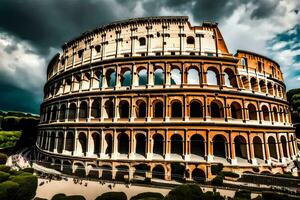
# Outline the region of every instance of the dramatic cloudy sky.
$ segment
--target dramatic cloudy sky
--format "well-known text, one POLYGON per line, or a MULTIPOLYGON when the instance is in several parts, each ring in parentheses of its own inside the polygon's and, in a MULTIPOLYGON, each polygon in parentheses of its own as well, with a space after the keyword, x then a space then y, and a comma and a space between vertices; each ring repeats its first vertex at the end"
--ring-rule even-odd
POLYGON ((59 51, 62 44, 85 31, 90 30, 98 26, 117 20, 136 17, 164 15, 188 15, 194 25, 201 25, 202 21, 213 21, 218 22, 228 47, 233 54, 238 49, 254 51, 270 57, 279 62, 284 73, 288 89, 300 87, 300 0, 186 0, 0 0, 0 110, 18 110, 39 113, 39 105, 42 100, 42 90, 45 79, 45 72, 48 61, 55 53, 59 51))

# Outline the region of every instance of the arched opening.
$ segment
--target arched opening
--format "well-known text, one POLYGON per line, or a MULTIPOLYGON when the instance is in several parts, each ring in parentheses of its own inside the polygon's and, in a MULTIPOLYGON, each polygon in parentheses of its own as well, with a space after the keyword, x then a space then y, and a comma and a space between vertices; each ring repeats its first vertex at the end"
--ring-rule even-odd
POLYGON ((66 160, 65 159, 62 163, 63 167, 63 173, 68 174, 72 174, 72 165, 70 161, 66 160))
POLYGON ((263 150, 263 144, 261 139, 259 138, 261 137, 256 136, 253 138, 254 152, 255 158, 258 158, 263 160, 264 159, 263 150))
POLYGON ((136 153, 143 156, 146 156, 146 138, 144 134, 139 133, 139 134, 136 135, 136 153))
POLYGON ((157 101, 155 102, 154 103, 154 111, 153 115, 155 118, 159 118, 163 117, 164 110, 163 106, 163 102, 161 101, 157 101))
POLYGON ((112 153, 112 145, 113 147, 112 140, 112 135, 110 134, 106 134, 105 137, 105 154, 111 155, 112 153))
POLYGON ((181 102, 177 101, 173 101, 171 104, 171 117, 179 118, 182 117, 182 106, 181 102))
POLYGON ((64 121, 65 120, 66 112, 66 106, 64 103, 63 106, 62 104, 60 108, 59 121, 64 121))
POLYGON ((275 107, 273 107, 274 120, 277 122, 278 122, 278 115, 277 108, 275 107))
POLYGON ((215 137, 214 135, 213 142, 213 155, 216 157, 226 158, 227 156, 226 139, 224 136, 220 135, 216 135, 215 137))
POLYGON ((125 165, 120 165, 122 166, 118 166, 116 167, 117 171, 116 174, 115 179, 121 181, 125 181, 126 179, 127 177, 128 179, 129 173, 129 167, 125 165))
POLYGON ((93 154, 94 154, 98 155, 100 152, 101 142, 100 144, 101 140, 100 136, 99 134, 95 132, 95 133, 92 134, 93 142, 93 154))
POLYGON ((257 78, 252 77, 250 80, 252 91, 256 91, 257 93, 258 89, 258 83, 256 79, 257 78))
POLYGON ((69 107, 68 118, 69 121, 74 121, 76 118, 76 104, 75 103, 71 103, 69 107))
POLYGON ((171 85, 180 85, 181 83, 181 73, 179 69, 177 68, 175 68, 171 70, 171 85))
POLYGON ((175 163, 171 163, 171 179, 173 180, 182 181, 184 179, 185 167, 182 165, 178 163, 174 162, 175 163))
POLYGON ((156 154, 163 156, 164 152, 163 154, 164 150, 164 140, 163 136, 159 134, 155 134, 154 136, 153 134, 153 153, 156 154))
POLYGON ((138 74, 139 80, 139 84, 140 86, 145 85, 147 85, 148 81, 147 70, 145 69, 141 69, 138 74))
POLYGON ((288 158, 288 150, 287 141, 285 137, 286 136, 281 136, 280 140, 282 145, 283 155, 284 157, 288 158))
POLYGON ((199 85, 200 83, 200 77, 198 69, 192 68, 191 67, 188 71, 187 76, 187 83, 191 85, 199 85))
POLYGON ((83 101, 80 103, 79 117, 80 119, 85 120, 87 119, 87 115, 88 109, 87 102, 83 101))
POLYGON ((240 104, 236 102, 232 102, 230 107, 231 109, 231 117, 234 119, 241 119, 243 118, 242 113, 242 108, 240 104))
POLYGON ((92 88, 102 88, 102 82, 103 78, 102 80, 103 74, 102 69, 98 70, 100 71, 96 70, 98 71, 94 71, 94 76, 92 80, 92 88))
POLYGON ((87 139, 85 133, 81 132, 80 131, 78 138, 80 146, 79 144, 78 148, 78 152, 83 153, 85 155, 87 148, 87 139))
POLYGON ((249 120, 257 120, 257 111, 255 106, 251 103, 250 104, 249 103, 247 107, 248 109, 249 120))
POLYGON ((76 163, 73 165, 74 169, 74 174, 79 177, 85 177, 86 175, 86 173, 84 165, 81 163, 76 163))
POLYGON ((54 106, 52 109, 52 113, 51 120, 56 121, 57 119, 57 106, 54 106))
POLYGON ((275 140, 274 137, 270 136, 268 138, 268 143, 270 155, 271 158, 278 159, 277 154, 276 145, 277 145, 275 140))
POLYGON ((269 110, 267 106, 265 105, 262 106, 263 120, 266 121, 270 121, 269 110))
POLYGON ((280 122, 282 122, 283 124, 284 120, 284 115, 283 117, 284 114, 282 108, 280 108, 279 111, 280 122))
POLYGON ((82 90, 88 90, 90 87, 90 80, 91 78, 89 73, 84 73, 83 76, 83 78, 81 82, 81 86, 82 90))
POLYGON ((47 121, 50 121, 51 120, 50 116, 51 118, 51 107, 48 107, 47 112, 47 118, 46 116, 47 121))
POLYGON ((249 158, 247 156, 247 144, 246 139, 242 136, 236 136, 234 139, 235 151, 236 157, 243 158, 241 159, 245 159, 249 158))
POLYGON ((271 95, 274 95, 273 86, 270 82, 267 84, 268 89, 268 93, 271 95))
POLYGON ((294 144, 295 140, 294 142, 294 138, 295 137, 291 136, 291 142, 290 140, 292 147, 290 154, 291 156, 296 154, 295 145, 294 144))
POLYGON ((187 42, 188 46, 190 44, 195 44, 195 40, 193 36, 188 36, 187 38, 187 42))
POLYGON ((73 84, 72 91, 78 91, 80 87, 81 78, 79 74, 77 74, 76 76, 75 74, 73 81, 74 79, 73 84))
POLYGON ((112 178, 112 167, 108 165, 105 165, 101 166, 101 169, 104 169, 102 170, 102 174, 101 179, 106 180, 111 180, 112 178))
POLYGON ((217 101, 215 100, 211 102, 210 107, 210 113, 212 118, 223 118, 224 114, 223 106, 221 102, 219 101, 217 101))
POLYGON ((183 156, 183 140, 181 136, 182 135, 176 134, 175 134, 171 136, 171 154, 177 154, 181 156, 182 154, 183 156))
POLYGON ((135 170, 133 175, 134 177, 134 179, 139 179, 139 177, 141 177, 146 178, 146 174, 149 170, 149 166, 146 164, 138 164, 134 166, 135 170))
POLYGON ((245 76, 243 76, 242 79, 244 89, 250 90, 248 89, 250 89, 249 86, 249 81, 247 77, 245 76))
POLYGON ((193 135, 190 139, 191 150, 191 154, 192 154, 203 157, 205 156, 205 150, 204 139, 201 135, 197 134, 193 135))
POLYGON ((205 175, 204 171, 198 168, 195 168, 192 172, 192 178, 194 181, 203 183, 205 180, 205 175))
POLYGON ((210 85, 219 85, 220 83, 219 77, 219 73, 217 69, 213 67, 209 67, 211 68, 208 68, 207 73, 207 84, 210 85))
POLYGON ((157 85, 163 85, 164 83, 164 73, 162 69, 161 68, 157 68, 154 72, 154 84, 157 85))
POLYGON ((140 46, 145 46, 146 44, 146 39, 144 37, 140 37, 142 38, 139 38, 139 42, 140 46))
POLYGON ((129 118, 129 105, 128 101, 124 100, 122 100, 121 102, 120 100, 119 107, 119 112, 120 118, 129 118))
POLYGON ((100 104, 98 100, 96 99, 95 99, 92 104, 91 107, 91 116, 94 118, 100 118, 100 104))
POLYGON ((66 138, 66 142, 65 149, 66 151, 73 152, 74 148, 74 136, 73 132, 67 132, 66 138))
POLYGON ((112 69, 111 69, 106 72, 106 76, 107 86, 110 87, 115 87, 116 83, 116 74, 114 70, 112 69))
POLYGON ((137 103, 136 113, 138 118, 145 118, 146 116, 146 104, 143 100, 139 100, 137 103))
POLYGON ((152 170, 152 178, 159 179, 165 180, 164 179, 165 175, 165 171, 162 165, 156 165, 152 170))
POLYGON ((125 70, 121 76, 121 86, 131 86, 132 79, 131 72, 130 70, 126 70, 126 72, 125 70))
POLYGON ((243 66, 247 66, 247 59, 245 58, 241 58, 241 65, 243 66))
POLYGON ((64 91, 64 93, 69 93, 71 90, 71 82, 72 84, 71 78, 67 78, 65 82, 64 91))
POLYGON ((265 81, 261 80, 260 81, 259 83, 261 92, 266 93, 266 86, 265 81))
POLYGON ((114 116, 114 105, 112 100, 107 100, 105 103, 105 109, 107 118, 113 118, 114 116))
POLYGON ((58 134, 57 143, 57 151, 58 153, 62 153, 63 151, 64 141, 64 137, 63 132, 59 132, 58 134))
POLYGON ((191 118, 196 117, 203 117, 203 111, 202 107, 201 102, 195 100, 191 102, 190 105, 190 116, 191 118))
POLYGON ((125 133, 120 133, 118 136, 118 152, 121 154, 128 154, 129 152, 129 138, 127 134, 125 133))
POLYGON ((224 74, 225 84, 227 87, 231 87, 238 88, 238 86, 236 76, 232 69, 228 68, 227 67, 224 71, 224 74))
POLYGON ((54 132, 52 132, 50 138, 50 151, 53 152, 55 147, 55 143, 56 133, 54 132))

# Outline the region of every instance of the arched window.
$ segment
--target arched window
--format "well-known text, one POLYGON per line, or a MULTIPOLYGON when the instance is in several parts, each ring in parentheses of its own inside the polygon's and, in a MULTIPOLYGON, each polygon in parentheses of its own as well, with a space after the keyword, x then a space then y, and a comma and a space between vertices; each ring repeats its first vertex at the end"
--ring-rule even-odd
POLYGON ((236 156, 237 157, 245 159, 249 158, 247 156, 247 144, 246 139, 242 136, 236 136, 234 139, 235 150, 236 156))
POLYGON ((204 171, 198 168, 195 168, 192 172, 192 178, 194 181, 203 183, 204 182, 206 178, 205 173, 204 171))
POLYGON ((91 78, 89 73, 84 73, 83 76, 83 78, 81 82, 81 86, 82 90, 86 90, 89 89, 90 85, 90 78, 91 78))
POLYGON ((243 76, 242 79, 244 89, 249 89, 249 81, 247 77, 245 76, 243 76))
POLYGON ((131 86, 132 77, 131 76, 131 72, 130 70, 126 70, 126 72, 125 70, 121 77, 121 86, 131 86))
POLYGON ((219 157, 226 158, 227 153, 226 149, 227 151, 226 144, 226 138, 224 136, 220 135, 216 135, 215 137, 214 135, 213 142, 213 154, 215 157, 219 157))
POLYGON ((267 106, 265 105, 263 105, 262 108, 263 116, 263 120, 266 121, 270 121, 269 110, 267 106))
POLYGON ((119 112, 120 118, 129 118, 129 104, 126 100, 122 100, 119 104, 119 112))
POLYGON ((81 153, 85 154, 87 149, 87 139, 85 134, 86 133, 80 132, 78 137, 79 143, 80 145, 76 148, 78 148, 77 150, 81 153))
POLYGON ((230 107, 231 109, 231 117, 234 119, 240 119, 244 118, 242 116, 242 108, 240 104, 236 102, 233 102, 230 107))
POLYGON ((191 153, 192 154, 203 157, 205 156, 205 148, 204 139, 201 135, 197 134, 193 135, 190 139, 191 153))
POLYGON ((114 116, 114 105, 112 101, 113 100, 107 100, 105 103, 105 109, 107 118, 113 118, 114 116))
POLYGON ((125 133, 120 133, 118 136, 118 152, 121 154, 128 154, 129 152, 129 138, 127 134, 125 133))
POLYGON ((111 69, 107 71, 106 74, 107 86, 110 87, 115 87, 116 83, 116 74, 114 70, 111 69))
POLYGON ((66 143, 65 150, 68 151, 73 151, 74 149, 74 134, 71 132, 67 132, 66 139, 66 143))
POLYGON ((139 100, 137 103, 137 108, 136 113, 138 118, 145 118, 146 116, 146 104, 143 100, 139 100))
POLYGON ((164 143, 164 139, 162 135, 160 134, 154 134, 153 137, 153 153, 156 154, 163 156, 164 143))
POLYGON ((143 70, 140 70, 138 74, 139 78, 139 84, 140 86, 145 85, 147 85, 148 81, 147 70, 145 69, 141 69, 143 70))
POLYGON ((183 155, 183 140, 181 136, 182 135, 176 134, 175 134, 171 136, 171 153, 174 154, 183 155))
POLYGON ((91 109, 91 116, 95 118, 99 118, 100 116, 100 105, 98 100, 96 99, 95 99, 92 104, 91 109))
POLYGON ((109 156, 112 152, 112 146, 113 148, 112 139, 112 135, 110 134, 106 134, 105 137, 105 154, 109 154, 109 156))
POLYGON ((269 149, 270 155, 270 157, 277 159, 278 159, 277 154, 276 145, 277 145, 275 140, 274 137, 270 136, 269 135, 268 142, 269 149))
POLYGON ((79 118, 82 119, 87 119, 87 114, 88 110, 87 106, 87 102, 83 101, 82 103, 81 101, 79 113, 79 118))
POLYGON ((249 106, 247 107, 248 109, 249 116, 249 120, 257 120, 257 111, 255 106, 251 103, 247 105, 249 106))
POLYGON ((280 140, 282 145, 283 155, 284 157, 288 158, 288 149, 286 137, 282 135, 280 140))
POLYGON ((55 121, 57 118, 57 106, 54 106, 52 109, 52 114, 51 118, 53 118, 51 120, 55 121))
POLYGON ((163 102, 161 101, 156 101, 154 104, 154 111, 153 116, 157 118, 162 117, 163 117, 164 110, 163 106, 163 102))
POLYGON ((207 84, 210 85, 219 85, 220 81, 219 83, 219 74, 217 69, 213 68, 208 68, 207 73, 207 84))
POLYGON ((271 95, 274 95, 273 86, 270 82, 267 84, 268 89, 268 93, 271 95))
POLYGON ((157 85, 163 85, 164 83, 164 73, 162 69, 158 68, 157 68, 154 73, 154 84, 157 85))
POLYGON ((94 154, 98 155, 101 151, 100 149, 101 147, 101 140, 100 135, 96 132, 95 131, 92 135, 93 141, 93 149, 92 147, 93 151, 93 155, 94 154))
POLYGON ((243 66, 247 66, 247 62, 246 58, 241 58, 241 65, 243 66))
POLYGON ((146 155, 146 138, 144 134, 139 133, 135 136, 136 138, 136 147, 135 147, 137 155, 138 154, 144 156, 146 155))
POLYGON ((68 118, 69 121, 75 120, 76 118, 76 104, 75 103, 71 103, 69 107, 68 118))
POLYGON ((64 137, 63 132, 59 132, 58 134, 57 143, 57 151, 58 153, 62 153, 63 149, 64 141, 64 137))
POLYGON ((258 84, 256 78, 252 77, 250 80, 252 91, 256 91, 257 93, 258 89, 258 84))
POLYGON ((181 83, 181 73, 179 69, 175 68, 171 70, 171 85, 180 85, 181 83))
POLYGON ((190 116, 191 118, 196 117, 203 117, 203 111, 201 103, 198 101, 192 101, 190 104, 190 116))
POLYGON ((61 104, 60 110, 59 119, 60 121, 64 121, 65 120, 66 110, 66 106, 64 103, 62 106, 61 104))
POLYGON ((200 77, 199 72, 198 70, 194 68, 191 68, 188 70, 187 79, 188 84, 193 85, 191 84, 199 85, 200 83, 200 77))
POLYGON ((188 36, 187 39, 187 44, 194 44, 195 42, 195 40, 193 36, 188 36))
POLYGON ((153 168, 152 173, 152 178, 160 179, 164 180, 165 175, 165 171, 163 166, 161 165, 157 165, 153 168))
POLYGON ((222 118, 224 115, 223 106, 221 102, 217 101, 212 101, 210 106, 211 116, 213 118, 222 118))
POLYGON ((266 86, 265 81, 261 80, 259 83, 261 92, 266 93, 266 86))
POLYGON ((263 152, 263 144, 261 139, 259 138, 261 137, 255 136, 253 139, 254 151, 255 157, 263 160, 264 159, 263 152))
POLYGON ((224 70, 225 78, 224 76, 225 80, 225 85, 228 87, 232 87, 236 88, 238 87, 236 77, 232 69, 228 68, 224 70))
POLYGON ((277 123, 279 121, 278 116, 278 112, 276 107, 273 108, 274 119, 277 123))
POLYGON ((144 37, 140 37, 142 38, 139 38, 139 42, 140 46, 145 46, 146 44, 146 39, 144 37))
POLYGON ((171 117, 182 117, 182 106, 181 102, 177 101, 173 101, 175 102, 172 102, 171 107, 172 111, 171 109, 171 117))

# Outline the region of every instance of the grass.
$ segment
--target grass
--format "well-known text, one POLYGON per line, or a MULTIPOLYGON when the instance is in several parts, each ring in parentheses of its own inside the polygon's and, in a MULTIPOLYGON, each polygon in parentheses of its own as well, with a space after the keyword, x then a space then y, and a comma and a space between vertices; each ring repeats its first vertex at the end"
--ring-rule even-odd
POLYGON ((9 147, 15 146, 14 145, 17 139, 18 140, 21 136, 22 132, 20 131, 0 131, 0 148, 4 148, 9 147))

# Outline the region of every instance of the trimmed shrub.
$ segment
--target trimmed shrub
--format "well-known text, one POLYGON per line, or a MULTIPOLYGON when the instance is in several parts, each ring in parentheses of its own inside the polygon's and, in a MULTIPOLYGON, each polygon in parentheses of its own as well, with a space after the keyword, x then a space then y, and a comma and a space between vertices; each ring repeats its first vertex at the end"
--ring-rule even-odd
POLYGON ((15 198, 17 193, 17 192, 19 188, 19 184, 11 181, 5 181, 0 184, 0 199, 10 200, 17 199, 15 198))
POLYGON ((66 196, 65 194, 61 193, 55 195, 50 199, 53 200, 64 200, 66 196))
POLYGON ((131 199, 129 200, 136 200, 147 199, 151 198, 158 199, 163 199, 164 197, 161 193, 149 192, 143 192, 145 193, 141 193, 135 196, 131 197, 131 199))
POLYGON ((184 184, 186 185, 181 185, 176 187, 170 191, 166 197, 165 196, 164 200, 195 200, 202 199, 203 195, 203 193, 201 189, 198 185, 192 184, 184 184))
POLYGON ((219 192, 217 192, 207 191, 207 192, 203 194, 203 199, 206 200, 224 200, 226 199, 222 196, 221 196, 219 192))
POLYGON ((223 170, 223 166, 224 167, 222 163, 220 163, 216 165, 212 165, 211 167, 211 171, 213 175, 217 175, 223 170))
POLYGON ((238 190, 240 191, 236 191, 235 194, 234 199, 239 200, 251 200, 251 191, 247 190, 238 190))
POLYGON ((238 178, 239 176, 239 174, 229 171, 223 171, 219 173, 219 175, 224 176, 235 178, 238 178))
POLYGON ((23 172, 27 172, 33 174, 34 173, 34 169, 32 168, 26 168, 22 169, 23 172))
POLYGON ((288 196, 290 195, 275 193, 277 192, 262 192, 262 199, 265 200, 270 200, 268 199, 273 200, 300 200, 300 197, 288 196))
POLYGON ((127 197, 125 193, 123 192, 107 192, 105 193, 104 193, 100 196, 95 199, 96 200, 127 200, 127 197))
POLYGON ((10 169, 12 169, 8 166, 2 164, 1 166, 0 164, 0 171, 5 172, 10 172, 10 169))
POLYGON ((4 181, 8 180, 8 179, 10 175, 11 174, 1 171, 0 172, 0 183, 4 181))
POLYGON ((0 153, 0 164, 3 165, 1 164, 6 164, 7 160, 7 158, 8 158, 6 154, 2 153, 0 153))
POLYGON ((20 175, 16 176, 12 176, 10 177, 11 181, 18 183, 20 187, 19 188, 16 198, 19 199, 24 199, 28 200, 34 198, 34 196, 35 196, 38 183, 37 177, 29 173, 27 173, 31 175, 26 175, 27 172, 24 172, 20 175))
POLYGON ((223 179, 224 177, 219 175, 217 176, 216 177, 212 179, 211 183, 212 185, 219 186, 223 185, 223 179))

